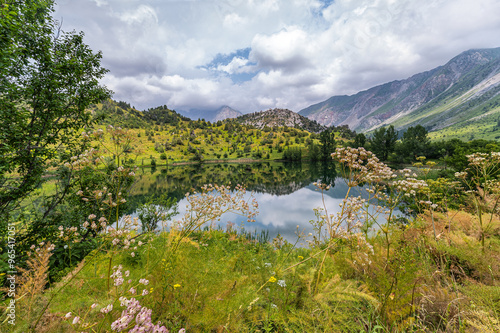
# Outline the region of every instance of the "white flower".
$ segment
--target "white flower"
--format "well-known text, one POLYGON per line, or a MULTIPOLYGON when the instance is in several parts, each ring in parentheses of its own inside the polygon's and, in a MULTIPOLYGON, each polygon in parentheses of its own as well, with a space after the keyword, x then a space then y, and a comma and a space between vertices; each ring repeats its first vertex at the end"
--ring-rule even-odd
POLYGON ((106 314, 110 312, 111 310, 112 312, 113 306, 114 305, 110 304, 109 305, 105 307, 100 310, 101 312, 106 314))
POLYGON ((80 319, 77 315, 73 320, 72 324, 75 325, 79 322, 80 319))
POLYGON ((65 316, 66 319, 70 317, 71 317, 71 312, 68 312, 65 316))
POLYGON ((286 283, 285 280, 278 280, 277 283, 278 285, 284 288, 286 287, 286 283))

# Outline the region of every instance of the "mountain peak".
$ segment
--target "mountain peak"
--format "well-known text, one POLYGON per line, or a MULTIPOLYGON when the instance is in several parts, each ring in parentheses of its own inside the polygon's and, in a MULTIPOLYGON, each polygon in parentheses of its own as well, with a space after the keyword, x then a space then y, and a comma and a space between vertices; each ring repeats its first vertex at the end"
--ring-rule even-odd
POLYGON ((402 129, 419 124, 431 131, 445 128, 478 116, 495 108, 497 99, 500 99, 500 48, 492 49, 474 49, 463 52, 450 60, 446 64, 425 72, 416 74, 404 80, 392 81, 369 89, 350 96, 333 96, 325 101, 303 109, 298 113, 327 126, 347 125, 352 129, 358 131, 368 131, 381 126, 392 124, 398 129, 402 129))
POLYGON ((251 125, 262 130, 265 127, 284 127, 284 126, 306 130, 310 132, 320 132, 326 128, 317 122, 316 122, 288 109, 275 108, 264 111, 255 112, 243 115, 236 118, 237 121, 243 124, 251 125))
POLYGON ((180 110, 179 113, 193 120, 201 119, 205 119, 206 121, 215 122, 226 119, 231 118, 235 118, 243 114, 242 113, 226 105, 224 105, 216 109, 194 109, 187 111, 180 110))

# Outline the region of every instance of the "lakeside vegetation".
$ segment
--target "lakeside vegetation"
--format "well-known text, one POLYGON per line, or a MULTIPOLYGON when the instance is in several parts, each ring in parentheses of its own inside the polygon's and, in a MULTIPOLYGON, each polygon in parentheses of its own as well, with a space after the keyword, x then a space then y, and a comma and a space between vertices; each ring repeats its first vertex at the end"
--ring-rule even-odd
MULTIPOLYGON (((350 188, 362 182, 368 196, 345 198, 341 212, 335 215, 328 215, 328 207, 318 207, 314 234, 309 236, 297 231, 297 242, 293 244, 279 237, 269 242, 255 239, 238 231, 230 224, 223 230, 213 228, 213 222, 225 211, 239 211, 250 224, 259 204, 241 199, 246 189, 205 186, 199 195, 189 195, 189 211, 180 222, 169 222, 167 216, 156 216, 156 209, 140 220, 126 217, 118 227, 116 221, 126 201, 132 171, 126 168, 114 168, 109 174, 85 155, 74 160, 71 166, 86 186, 73 194, 74 225, 55 224, 31 250, 19 286, 24 296, 16 301, 18 318, 15 331, 34 330, 41 332, 96 331, 127 331, 146 323, 174 331, 204 332, 209 331, 289 332, 320 331, 364 332, 473 331, 495 332, 499 327, 500 225, 497 206, 500 199, 497 180, 492 178, 498 171, 500 160, 498 154, 468 156, 470 171, 457 175, 459 182, 416 179, 412 170, 404 169, 396 174, 364 149, 339 148, 334 157, 344 166, 339 169, 350 188), (401 203, 420 213, 402 219, 391 214, 401 203), (161 232, 141 232, 137 227, 147 219, 161 225, 161 232), (370 200, 379 205, 375 212, 364 206, 370 200), (386 216, 385 222, 379 225, 374 215, 386 216), (460 207, 457 202, 477 202, 469 206, 460 207), (144 322, 136 316, 142 309, 145 314, 144 322), (466 195, 459 186, 467 186, 471 191, 466 195), (91 178, 97 188, 87 188, 91 178), (298 242, 308 243, 307 247, 297 247, 298 242)), ((424 179, 432 162, 415 166, 424 179)), ((172 203, 157 202, 166 214, 176 209, 172 203)), ((67 223, 72 215, 66 210, 61 223, 67 223)), ((317 188, 325 190, 329 185, 319 183, 317 188)), ((40 237, 39 228, 32 230, 40 237)))

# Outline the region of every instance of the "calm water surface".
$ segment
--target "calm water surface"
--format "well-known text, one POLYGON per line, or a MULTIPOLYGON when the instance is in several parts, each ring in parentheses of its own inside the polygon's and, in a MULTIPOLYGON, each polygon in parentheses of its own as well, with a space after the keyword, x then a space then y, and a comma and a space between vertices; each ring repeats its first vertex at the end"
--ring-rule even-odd
MULTIPOLYGON (((330 190, 324 192, 324 201, 329 214, 334 214, 339 210, 339 206, 347 191, 347 186, 343 178, 339 177, 332 162, 327 164, 266 162, 246 164, 214 164, 190 165, 153 169, 144 169, 138 173, 138 180, 131 192, 132 211, 136 209, 140 204, 147 201, 148 196, 166 193, 170 196, 176 197, 179 201, 179 214, 174 220, 180 219, 185 212, 187 201, 184 196, 192 188, 197 189, 208 183, 221 185, 234 184, 245 184, 248 191, 247 199, 252 192, 259 205, 259 214, 255 217, 256 222, 248 223, 245 217, 229 213, 225 214, 217 224, 225 229, 229 221, 249 232, 260 233, 267 230, 271 239, 279 234, 288 240, 294 242, 296 238, 297 225, 300 232, 307 234, 314 231, 309 221, 316 219, 313 208, 323 207, 322 193, 313 185, 314 181, 332 184, 330 190)), ((359 191, 354 190, 352 195, 358 195, 359 191)))

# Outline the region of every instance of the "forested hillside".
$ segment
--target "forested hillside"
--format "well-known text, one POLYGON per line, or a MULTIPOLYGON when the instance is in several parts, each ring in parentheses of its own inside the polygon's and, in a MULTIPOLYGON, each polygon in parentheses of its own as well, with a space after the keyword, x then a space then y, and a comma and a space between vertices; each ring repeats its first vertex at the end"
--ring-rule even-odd
MULTIPOLYGON (((331 135, 320 135, 300 128, 299 123, 294 123, 297 128, 286 126, 290 123, 287 117, 293 112, 287 111, 284 118, 281 112, 269 112, 265 114, 271 127, 265 125, 258 129, 254 123, 248 124, 240 119, 228 119, 212 123, 204 120, 191 120, 164 106, 138 111, 127 103, 108 100, 102 103, 94 105, 89 109, 102 129, 108 126, 123 128, 127 133, 130 143, 123 152, 125 159, 129 163, 141 165, 152 165, 176 162, 198 162, 214 160, 259 159, 275 160, 286 159, 299 160, 304 159, 317 160, 330 158, 328 153, 321 153, 323 142, 329 141, 330 147, 334 147, 335 140, 346 140, 353 137, 353 133, 345 126, 328 130, 331 135)), ((304 118, 305 127, 315 129, 326 129, 304 118)), ((109 146, 112 142, 105 141, 109 146)))

